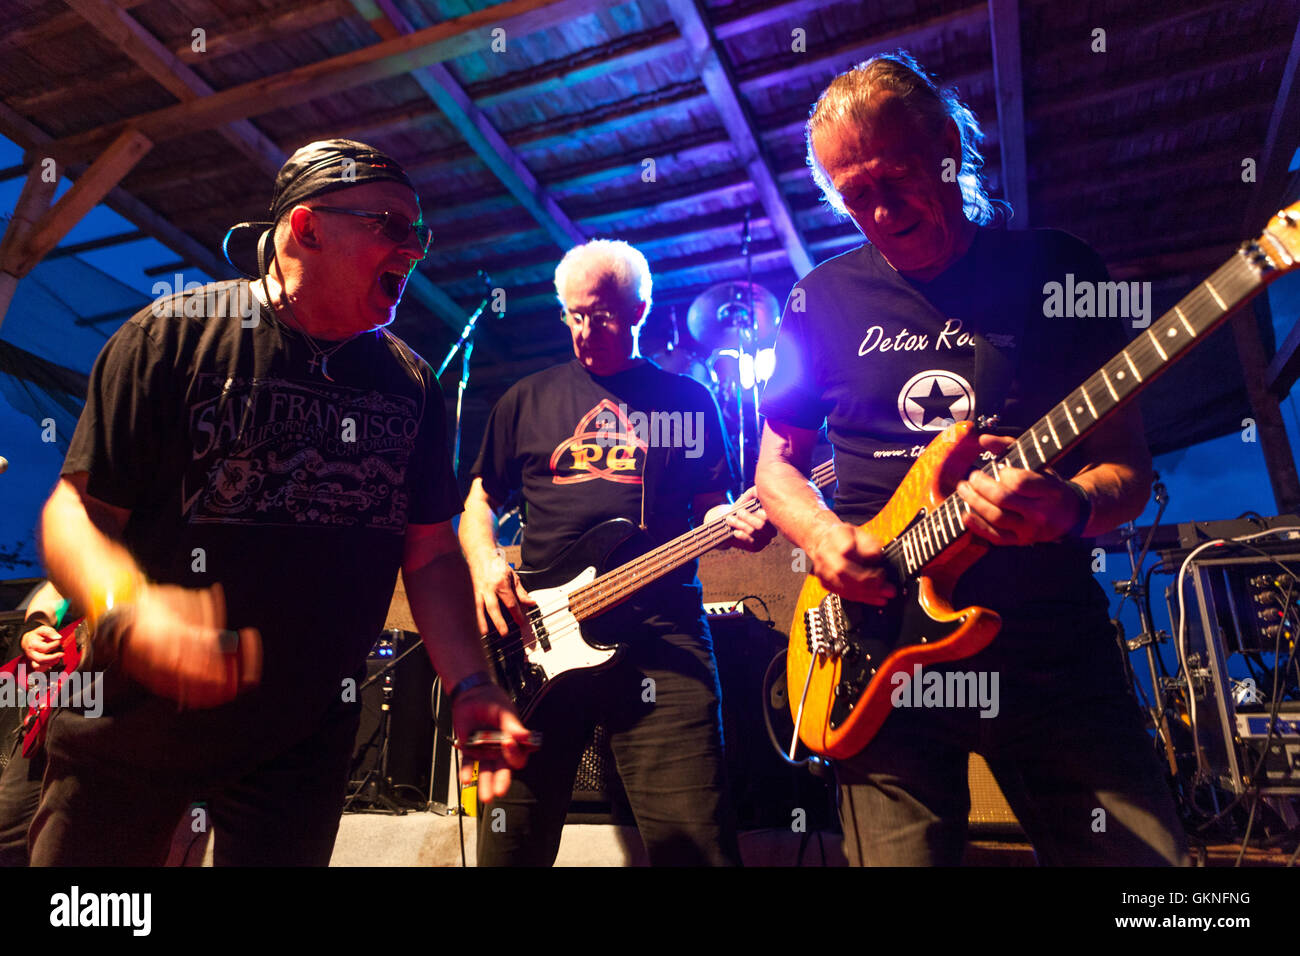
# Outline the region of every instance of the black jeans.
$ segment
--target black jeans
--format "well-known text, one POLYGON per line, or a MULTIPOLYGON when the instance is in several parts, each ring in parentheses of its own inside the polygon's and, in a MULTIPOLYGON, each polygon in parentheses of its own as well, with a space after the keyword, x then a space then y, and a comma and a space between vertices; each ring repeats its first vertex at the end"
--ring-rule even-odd
POLYGON ((1126 687, 1112 630, 1103 624, 1085 634, 1064 634, 1065 624, 1054 633, 1002 633, 989 648, 972 657, 934 669, 998 676, 997 716, 981 717, 978 707, 894 707, 878 734, 860 754, 838 765, 846 856, 856 865, 958 865, 965 848, 969 808, 967 761, 971 751, 984 755, 1011 807, 1034 846, 1040 865, 1188 865, 1186 838, 1138 708, 1126 687))
POLYGON ((599 618, 602 633, 633 641, 623 658, 610 670, 559 681, 526 723, 543 734, 543 749, 531 755, 525 768, 514 773, 509 793, 490 805, 480 804, 477 852, 478 866, 522 865, 550 866, 555 860, 580 758, 597 724, 604 724, 623 785, 652 865, 740 865, 740 855, 724 765, 719 687, 708 628, 700 607, 698 588, 685 589, 694 600, 665 606, 621 608, 599 618))
POLYGON ((67 759, 52 745, 43 795, 31 831, 31 865, 65 865, 160 866, 165 862, 178 821, 193 801, 206 800, 214 836, 214 863, 219 866, 328 866, 339 824, 360 715, 359 705, 340 703, 305 737, 234 779, 202 782, 187 774, 141 769, 122 762, 67 759))
POLYGON ((28 830, 39 804, 43 777, 46 765, 44 750, 40 750, 30 759, 23 756, 21 733, 15 730, 8 741, 11 751, 9 760, 0 776, 0 867, 22 867, 28 865, 28 830))

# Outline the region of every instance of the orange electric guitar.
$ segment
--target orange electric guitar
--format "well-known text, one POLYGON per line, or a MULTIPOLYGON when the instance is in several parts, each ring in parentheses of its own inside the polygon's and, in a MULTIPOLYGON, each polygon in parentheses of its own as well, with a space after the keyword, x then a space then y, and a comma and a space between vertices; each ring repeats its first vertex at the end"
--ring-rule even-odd
MULTIPOLYGON (((916 664, 924 667, 971 656, 988 645, 1001 628, 1001 618, 984 607, 953 608, 948 597, 959 577, 990 548, 962 527, 969 507, 950 491, 978 459, 970 421, 950 425, 923 452, 882 511, 863 527, 882 543, 884 559, 900 589, 897 597, 880 609, 831 595, 813 575, 805 579, 791 628, 787 665, 788 694, 801 740, 814 751, 835 758, 848 758, 867 745, 890 713, 892 693, 905 675, 910 681, 916 664)), ((1118 409, 1272 280, 1295 267, 1300 256, 1300 202, 1275 215, 1259 238, 1242 246, 1235 255, 1017 439, 1001 456, 981 468, 995 480, 1003 469, 1014 467, 1041 472, 1074 448, 1104 418, 1118 409)))

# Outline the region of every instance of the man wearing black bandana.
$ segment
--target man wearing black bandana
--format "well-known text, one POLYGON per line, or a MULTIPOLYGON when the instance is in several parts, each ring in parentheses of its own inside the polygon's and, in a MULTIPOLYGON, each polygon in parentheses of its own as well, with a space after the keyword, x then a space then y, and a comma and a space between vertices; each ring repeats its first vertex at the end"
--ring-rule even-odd
POLYGON ((359 714, 355 682, 386 615, 398 568, 402 568, 414 619, 452 699, 458 738, 479 730, 503 732, 502 749, 482 754, 478 791, 488 800, 508 789, 511 766, 522 766, 524 730, 507 699, 489 678, 475 631, 472 584, 449 520, 459 511, 458 492, 447 453, 442 396, 429 366, 387 330, 411 270, 428 248, 416 193, 398 163, 362 143, 331 139, 296 151, 278 175, 269 220, 256 240, 256 281, 222 282, 160 300, 130 319, 109 341, 92 371, 87 402, 42 524, 44 555, 52 578, 97 624, 86 669, 104 674, 104 716, 61 710, 49 724, 46 787, 30 834, 33 864, 161 864, 177 821, 193 799, 206 799, 218 865, 326 865, 335 839, 359 714))

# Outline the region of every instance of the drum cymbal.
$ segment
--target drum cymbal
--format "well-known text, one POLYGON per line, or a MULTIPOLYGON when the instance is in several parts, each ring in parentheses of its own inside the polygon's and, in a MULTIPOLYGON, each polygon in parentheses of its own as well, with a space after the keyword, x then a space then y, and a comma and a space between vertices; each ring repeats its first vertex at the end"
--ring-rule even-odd
MULTIPOLYGON (((687 322, 691 334, 702 346, 710 351, 725 348, 738 348, 739 328, 749 323, 749 284, 741 281, 722 283, 712 286, 694 300, 689 308, 687 322)), ((753 340, 746 342, 746 350, 750 351, 757 347, 771 346, 775 340, 780 307, 776 297, 765 288, 755 283, 753 287, 753 305, 756 321, 756 334, 753 340)))

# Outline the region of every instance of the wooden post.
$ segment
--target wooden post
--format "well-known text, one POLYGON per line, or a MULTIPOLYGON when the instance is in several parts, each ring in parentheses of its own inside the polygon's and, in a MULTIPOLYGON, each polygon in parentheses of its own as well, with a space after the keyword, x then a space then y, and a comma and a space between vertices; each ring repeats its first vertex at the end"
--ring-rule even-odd
POLYGON ((100 202, 151 148, 153 143, 136 129, 129 128, 118 136, 105 152, 79 177, 70 190, 31 227, 11 260, 6 262, 5 271, 20 277, 26 275, 72 228, 83 217, 100 202))
POLYGON ((2 325, 20 277, 17 262, 27 236, 35 224, 46 213, 58 184, 57 172, 52 174, 52 167, 38 161, 31 166, 8 227, 0 244, 0 325, 2 325))

